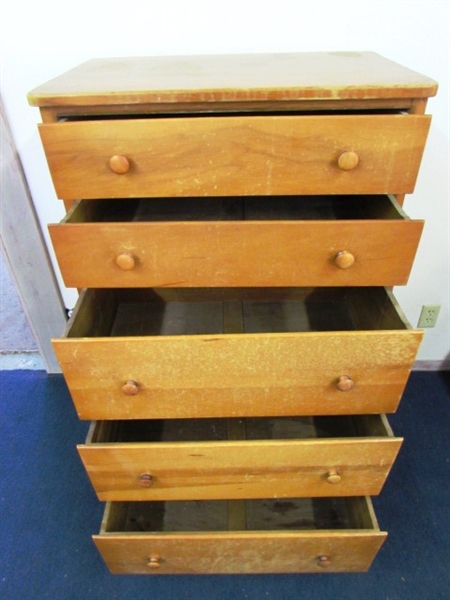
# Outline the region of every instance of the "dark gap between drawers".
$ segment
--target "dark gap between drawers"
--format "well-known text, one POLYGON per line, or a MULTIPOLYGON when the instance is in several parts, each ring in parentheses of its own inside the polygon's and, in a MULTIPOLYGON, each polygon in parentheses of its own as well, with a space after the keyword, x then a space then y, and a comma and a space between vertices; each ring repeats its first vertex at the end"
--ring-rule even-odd
POLYGON ((81 201, 66 222, 70 223, 83 222, 172 222, 289 220, 339 220, 402 219, 403 215, 393 198, 387 195, 362 195, 325 196, 269 196, 238 198, 174 198, 94 200, 85 200, 81 201))
POLYGON ((115 114, 115 113, 75 115, 58 115, 58 122, 107 121, 145 119, 151 120, 164 119, 190 118, 221 117, 236 117, 287 116, 322 116, 329 115, 333 116, 352 115, 403 115, 409 106, 395 108, 357 109, 342 110, 325 108, 321 110, 296 110, 288 107, 282 110, 266 109, 258 112, 253 109, 241 110, 231 107, 226 111, 215 110, 213 111, 207 111, 199 109, 191 111, 181 109, 175 113, 166 112, 162 113, 156 112, 137 113, 115 114))
MULTIPOLYGON (((110 335, 115 336, 142 335, 160 335, 164 336, 181 335, 220 334, 227 333, 224 322, 225 303, 219 301, 209 302, 182 302, 172 301, 167 303, 161 302, 147 303, 119 302, 110 335)), ((355 325, 347 308, 345 300, 334 299, 327 302, 301 301, 242 301, 243 330, 237 333, 264 333, 287 332, 355 330, 355 325)))
POLYGON ((152 336, 243 334, 371 330, 404 330, 410 327, 389 292, 383 288, 178 288, 90 289, 85 291, 76 308, 67 330, 67 337, 152 336))
POLYGON ((293 440, 331 438, 378 437, 387 435, 380 427, 378 415, 363 415, 364 416, 314 417, 278 417, 235 419, 221 419, 207 418, 203 419, 129 420, 101 422, 91 443, 123 443, 212 441, 245 440, 293 440))
POLYGON ((243 503, 245 519, 241 527, 248 531, 263 531, 371 529, 373 525, 367 512, 364 498, 293 498, 234 501, 189 501, 112 503, 111 509, 115 514, 111 515, 110 521, 112 528, 107 527, 106 532, 188 532, 229 531, 229 514, 236 506, 239 511, 243 503))

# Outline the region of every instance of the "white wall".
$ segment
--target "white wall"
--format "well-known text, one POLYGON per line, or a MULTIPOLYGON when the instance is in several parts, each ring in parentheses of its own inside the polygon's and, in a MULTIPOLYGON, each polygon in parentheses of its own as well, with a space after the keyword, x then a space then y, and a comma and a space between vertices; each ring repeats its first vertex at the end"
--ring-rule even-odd
MULTIPOLYGON (((440 85, 438 96, 429 102, 428 110, 433 116, 432 126, 415 193, 406 199, 405 208, 411 217, 426 219, 426 227, 408 286, 396 289, 396 295, 412 325, 416 326, 422 304, 442 304, 437 327, 426 331, 419 358, 423 360, 442 360, 449 357, 449 143, 449 33, 450 13, 448 0, 315 0, 311 1, 293 0, 108 0, 2 0, 1 5, 1 92, 13 133, 42 225, 61 218, 63 210, 53 191, 36 128, 39 118, 38 109, 27 106, 26 95, 32 88, 92 57, 152 55, 360 50, 372 50, 437 80, 440 85)), ((68 305, 76 295, 65 291, 68 305)))

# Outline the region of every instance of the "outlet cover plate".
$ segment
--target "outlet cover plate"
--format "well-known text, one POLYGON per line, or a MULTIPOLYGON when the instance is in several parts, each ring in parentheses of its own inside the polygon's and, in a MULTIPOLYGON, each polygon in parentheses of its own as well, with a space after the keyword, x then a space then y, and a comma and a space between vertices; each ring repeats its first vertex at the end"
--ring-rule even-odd
POLYGON ((440 305, 424 305, 421 312, 418 323, 418 328, 430 328, 435 327, 437 319, 440 309, 440 305))

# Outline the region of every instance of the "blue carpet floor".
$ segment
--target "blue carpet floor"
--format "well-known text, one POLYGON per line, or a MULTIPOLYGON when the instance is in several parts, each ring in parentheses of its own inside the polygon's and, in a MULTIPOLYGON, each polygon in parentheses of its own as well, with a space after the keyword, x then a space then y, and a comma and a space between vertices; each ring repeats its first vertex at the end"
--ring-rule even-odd
POLYGON ((144 600, 148 599, 269 600, 297 599, 318 600, 449 600, 450 593, 450 373, 413 373, 398 412, 389 418, 395 433, 405 437, 405 442, 381 495, 373 500, 381 528, 390 533, 368 574, 210 576, 111 576, 89 537, 98 531, 104 509, 92 490, 74 446, 83 441, 89 424, 78 421, 62 376, 47 376, 43 371, 4 371, 0 373, 2 471, 1 480, 1 558, 0 597, 5 600, 61 600, 144 600))

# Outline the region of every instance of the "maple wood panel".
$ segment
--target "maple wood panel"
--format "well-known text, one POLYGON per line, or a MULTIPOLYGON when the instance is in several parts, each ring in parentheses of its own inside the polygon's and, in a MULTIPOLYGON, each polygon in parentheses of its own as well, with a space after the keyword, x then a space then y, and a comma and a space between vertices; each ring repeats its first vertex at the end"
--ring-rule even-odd
POLYGON ((302 573, 345 572, 365 572, 369 567, 387 536, 382 532, 306 532, 253 533, 247 532, 243 534, 152 534, 144 535, 110 534, 103 536, 93 536, 94 542, 112 573, 121 574, 230 574, 302 573), (318 564, 319 556, 333 555, 333 563, 326 570, 318 564), (156 569, 149 566, 150 558, 155 555, 161 558, 161 567, 156 569))
POLYGON ((411 329, 390 292, 379 288, 319 288, 315 290, 299 288, 243 288, 183 289, 168 288, 152 290, 88 290, 81 296, 64 337, 52 341, 80 417, 92 419, 166 418, 333 414, 391 412, 396 409, 422 338, 422 331, 411 329), (351 389, 342 392, 338 384, 340 377, 350 377, 351 389), (123 389, 129 381, 134 389, 123 389))
POLYGON ((118 442, 114 440, 95 443, 88 441, 78 449, 88 474, 100 500, 138 500, 228 499, 375 495, 380 492, 403 440, 394 438, 384 425, 376 435, 347 437, 306 439, 285 439, 209 441, 118 442), (144 483, 142 474, 148 474, 144 483))
POLYGON ((378 100, 381 106, 389 106, 393 99, 409 101, 435 95, 438 86, 434 80, 372 52, 308 52, 302 53, 249 54, 152 57, 128 57, 91 59, 31 91, 27 97, 31 105, 43 107, 57 107, 63 110, 72 107, 84 114, 86 107, 109 110, 119 105, 137 111, 148 105, 168 111, 181 104, 184 110, 198 103, 215 110, 226 102, 247 106, 256 102, 263 108, 272 102, 288 107, 297 99, 304 104, 317 99, 319 106, 332 100, 347 107, 358 101, 370 104, 371 99, 378 100))
POLYGON ((239 116, 190 118, 109 120, 40 124, 39 129, 58 198, 66 200, 85 198, 167 197, 296 194, 347 194, 408 193, 413 191, 430 122, 428 115, 399 115, 281 116, 239 116), (349 170, 338 167, 341 154, 355 152, 360 162, 349 170), (125 157, 129 168, 119 174, 110 168, 110 159, 117 156, 125 157))
POLYGON ((421 332, 397 331, 349 332, 233 335, 67 339, 54 340, 53 345, 80 417, 84 419, 137 418, 169 418, 221 416, 338 414, 388 412, 395 411, 409 375, 421 338, 421 332), (347 393, 336 389, 336 381, 342 375, 350 375, 355 381, 355 387, 347 393), (139 382, 139 393, 134 396, 124 395, 122 388, 127 379, 139 382))
POLYGON ((50 233, 65 284, 70 287, 127 287, 282 286, 402 285, 407 282, 421 234, 423 223, 419 221, 366 221, 360 220, 333 222, 313 221, 236 222, 120 223, 70 223, 50 226, 50 233), (354 264, 348 269, 340 269, 334 260, 340 251, 349 251, 355 258, 354 264), (135 265, 126 271, 118 266, 117 258, 123 254, 131 256, 135 265))
MULTIPOLYGON (((126 503, 107 503, 101 533, 92 537, 112 573, 156 574, 235 573, 285 573, 306 572, 317 573, 367 570, 386 537, 386 533, 379 530, 369 497, 348 499, 349 526, 339 530, 332 528, 320 528, 313 515, 305 514, 304 520, 300 511, 297 531, 292 524, 289 531, 275 528, 267 531, 267 522, 253 523, 253 529, 246 529, 245 503, 241 501, 228 502, 230 516, 233 510, 237 514, 229 518, 230 531, 222 530, 208 531, 208 515, 206 505, 197 505, 204 515, 193 532, 182 530, 183 514, 179 515, 181 530, 154 531, 147 519, 137 516, 136 525, 141 531, 128 531, 124 521, 126 503)), ((286 508, 292 509, 294 502, 286 502, 286 508)), ((335 520, 340 518, 335 513, 335 520)))

